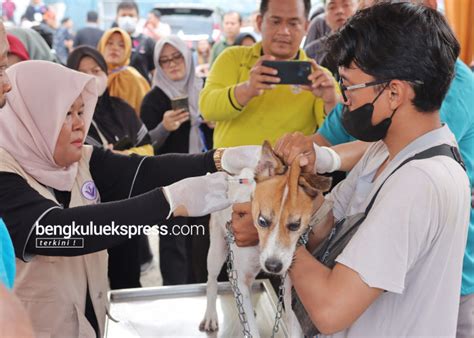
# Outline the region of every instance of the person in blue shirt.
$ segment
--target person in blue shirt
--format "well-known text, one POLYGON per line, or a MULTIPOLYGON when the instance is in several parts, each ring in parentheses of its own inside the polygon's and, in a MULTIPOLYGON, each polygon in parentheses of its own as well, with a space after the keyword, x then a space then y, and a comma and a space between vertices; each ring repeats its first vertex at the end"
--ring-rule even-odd
POLYGON ((12 243, 7 229, 3 221, 0 218, 0 278, 0 282, 4 284, 7 288, 12 289, 15 275, 15 257, 12 243))

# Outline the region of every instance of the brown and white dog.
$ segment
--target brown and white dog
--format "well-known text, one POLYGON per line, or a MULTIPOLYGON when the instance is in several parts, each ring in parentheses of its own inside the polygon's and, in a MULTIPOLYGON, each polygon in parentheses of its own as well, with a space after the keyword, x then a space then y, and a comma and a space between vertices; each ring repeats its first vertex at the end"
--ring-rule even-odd
MULTIPOLYGON (((234 267, 237 271, 237 282, 243 297, 243 304, 252 337, 260 337, 252 309, 250 290, 256 276, 261 269, 270 274, 284 275, 291 265, 298 240, 306 230, 313 215, 317 212, 323 201, 319 196, 330 188, 331 179, 326 177, 313 174, 302 173, 299 165, 295 162, 289 167, 274 153, 269 143, 264 142, 260 159, 254 173, 251 169, 244 169, 238 177, 244 179, 255 178, 255 185, 242 185, 229 189, 230 198, 237 202, 244 202, 252 199, 252 214, 259 236, 259 245, 252 247, 238 247, 234 244, 230 245, 234 255, 234 267)), ((228 253, 225 240, 225 225, 231 218, 231 208, 212 214, 210 225, 210 247, 208 257, 207 309, 203 320, 200 325, 200 330, 213 331, 218 330, 218 321, 216 308, 217 288, 217 277, 228 253)), ((303 336, 298 322, 291 308, 291 280, 286 277, 284 299, 286 311, 286 322, 291 337, 303 336)))

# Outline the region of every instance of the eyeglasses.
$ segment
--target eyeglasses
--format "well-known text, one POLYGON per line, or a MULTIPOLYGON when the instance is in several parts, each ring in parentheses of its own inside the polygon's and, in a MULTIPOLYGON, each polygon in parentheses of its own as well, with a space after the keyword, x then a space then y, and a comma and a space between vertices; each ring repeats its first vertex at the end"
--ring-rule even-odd
MULTIPOLYGON (((343 85, 342 80, 342 78, 340 78, 338 83, 343 97, 344 101, 347 101, 347 98, 345 92, 369 87, 383 84, 388 83, 395 79, 391 79, 379 80, 370 82, 359 84, 348 86, 343 85)), ((404 80, 410 82, 411 82, 415 84, 421 85, 425 83, 423 81, 415 80, 404 80)))
POLYGON ((173 63, 178 64, 183 60, 183 55, 180 53, 175 53, 169 58, 165 58, 159 59, 159 63, 161 67, 169 67, 171 64, 171 62, 175 62, 173 63))
POLYGON ((349 86, 345 86, 342 82, 342 78, 340 78, 339 81, 339 85, 344 101, 348 100, 345 93, 346 91, 350 91, 365 88, 382 84, 392 81, 390 80, 381 80, 369 82, 366 83, 353 85, 349 86))

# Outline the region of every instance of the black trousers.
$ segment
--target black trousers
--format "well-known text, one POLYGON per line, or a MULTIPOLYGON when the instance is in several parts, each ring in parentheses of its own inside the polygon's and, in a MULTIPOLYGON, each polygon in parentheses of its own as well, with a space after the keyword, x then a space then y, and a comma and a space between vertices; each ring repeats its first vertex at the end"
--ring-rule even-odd
POLYGON ((140 280, 140 236, 136 236, 121 244, 108 249, 109 258, 108 277, 109 275, 110 286, 112 290, 117 289, 141 287, 140 280))
POLYGON ((181 226, 188 224, 188 218, 184 217, 174 217, 176 218, 171 218, 165 223, 168 228, 168 234, 164 235, 160 234, 159 252, 160 258, 160 268, 163 280, 163 285, 174 285, 187 284, 189 277, 189 264, 187 254, 186 237, 181 235, 175 235, 171 232, 174 225, 181 226))

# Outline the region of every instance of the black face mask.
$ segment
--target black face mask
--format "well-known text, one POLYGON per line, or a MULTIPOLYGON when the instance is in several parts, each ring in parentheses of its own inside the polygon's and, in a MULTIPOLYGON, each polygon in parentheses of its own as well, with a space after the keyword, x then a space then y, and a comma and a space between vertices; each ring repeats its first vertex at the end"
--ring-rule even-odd
POLYGON ((373 142, 381 140, 385 137, 392 122, 392 118, 396 111, 396 108, 390 117, 385 119, 376 125, 372 125, 372 117, 374 109, 374 104, 385 89, 385 87, 371 103, 365 104, 358 108, 351 111, 348 108, 348 106, 344 106, 342 113, 342 125, 350 135, 359 140, 367 142, 373 142))

